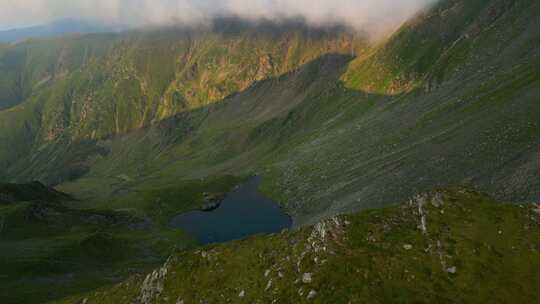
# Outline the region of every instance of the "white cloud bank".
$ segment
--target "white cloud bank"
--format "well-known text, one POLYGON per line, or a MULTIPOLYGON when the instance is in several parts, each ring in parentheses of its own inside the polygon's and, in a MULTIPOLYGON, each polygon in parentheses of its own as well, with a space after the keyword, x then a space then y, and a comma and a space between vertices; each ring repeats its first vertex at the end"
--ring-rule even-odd
POLYGON ((16 27, 27 24, 37 24, 60 18, 78 18, 95 21, 138 27, 148 25, 168 25, 176 23, 191 24, 204 23, 217 16, 238 16, 244 18, 257 20, 263 18, 276 20, 293 17, 302 17, 311 24, 320 25, 331 23, 342 23, 356 28, 365 30, 375 35, 387 32, 394 29, 421 9, 434 2, 436 0, 0 0, 0 28, 16 27))

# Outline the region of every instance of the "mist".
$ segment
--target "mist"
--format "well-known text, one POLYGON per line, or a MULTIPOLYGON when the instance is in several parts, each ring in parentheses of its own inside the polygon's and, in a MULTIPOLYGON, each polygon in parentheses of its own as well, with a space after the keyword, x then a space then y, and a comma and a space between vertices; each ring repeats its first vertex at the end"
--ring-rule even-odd
POLYGON ((318 26, 342 24, 368 33, 373 37, 378 37, 393 31, 414 14, 437 0, 268 0, 69 0, 3 0, 0 4, 0 28, 10 28, 47 22, 61 18, 75 18, 95 22, 119 25, 126 27, 137 27, 171 25, 188 25, 195 26, 207 24, 217 17, 238 17, 255 21, 262 19, 277 21, 285 20, 289 18, 303 18, 308 24, 318 26))

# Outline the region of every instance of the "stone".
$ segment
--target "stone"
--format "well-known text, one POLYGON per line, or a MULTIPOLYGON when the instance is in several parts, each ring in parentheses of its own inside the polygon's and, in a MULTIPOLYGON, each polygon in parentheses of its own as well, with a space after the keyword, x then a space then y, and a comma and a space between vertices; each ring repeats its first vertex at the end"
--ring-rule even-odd
POLYGON ((264 276, 264 277, 268 277, 271 271, 270 269, 269 269, 265 271, 264 276))
POLYGON ((413 245, 409 244, 404 244, 403 247, 405 250, 409 250, 413 249, 413 245))
POLYGON ((454 266, 452 267, 451 267, 447 269, 446 268, 446 272, 453 274, 455 274, 457 272, 457 268, 454 266))
POLYGON ((532 211, 539 215, 540 215, 540 204, 533 204, 532 207, 532 211))
POLYGON ((431 203, 435 208, 439 208, 443 206, 444 205, 444 201, 441 194, 439 193, 437 193, 432 199, 431 203))
POLYGON ((306 284, 311 283, 312 281, 312 274, 310 273, 304 273, 302 278, 302 282, 306 284))
POLYGON ((307 296, 307 300, 310 300, 316 297, 317 293, 315 290, 311 290, 308 294, 307 296))
POLYGON ((417 204, 418 208, 418 213, 420 217, 420 225, 418 226, 421 231, 422 229, 423 234, 427 234, 426 215, 423 208, 426 203, 426 201, 424 197, 422 196, 417 196, 416 199, 417 204))
POLYGON ((143 283, 141 288, 141 292, 137 303, 144 304, 149 304, 153 303, 157 299, 158 299, 162 292, 164 287, 164 282, 168 272, 168 270, 173 260, 172 258, 169 258, 163 266, 155 270, 146 277, 143 283))
POLYGON ((245 291, 243 290, 239 293, 238 297, 243 298, 245 295, 245 291))

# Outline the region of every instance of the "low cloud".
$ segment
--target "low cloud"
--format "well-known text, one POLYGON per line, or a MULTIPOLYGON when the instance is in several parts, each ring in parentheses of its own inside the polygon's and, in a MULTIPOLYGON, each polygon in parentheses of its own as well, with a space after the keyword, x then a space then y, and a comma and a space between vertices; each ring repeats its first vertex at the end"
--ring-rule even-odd
POLYGON ((195 25, 204 24, 216 17, 236 16, 252 20, 266 19, 277 20, 299 17, 314 25, 337 24, 342 24, 366 31, 375 36, 384 34, 395 29, 417 12, 436 0, 270 0, 68 0, 2 0, 0 4, 0 27, 6 28, 20 26, 26 24, 37 24, 60 18, 78 18, 96 22, 100 22, 133 27, 141 27, 149 25, 161 25, 184 24, 195 25))

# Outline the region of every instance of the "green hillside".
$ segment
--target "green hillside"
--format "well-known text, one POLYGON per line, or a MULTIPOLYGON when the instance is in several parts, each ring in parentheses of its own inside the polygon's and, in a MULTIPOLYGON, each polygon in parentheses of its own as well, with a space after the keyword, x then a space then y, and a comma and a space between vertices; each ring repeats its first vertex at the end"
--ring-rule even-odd
POLYGON ((137 276, 125 282, 90 293, 71 297, 54 303, 232 303, 481 303, 487 302, 510 303, 535 303, 539 301, 540 267, 540 210, 522 206, 503 205, 482 194, 462 189, 436 191, 418 196, 401 206, 363 212, 359 214, 335 217, 321 222, 314 226, 275 235, 255 237, 240 241, 187 251, 181 251, 171 256, 165 264, 147 276, 137 276))
MULTIPOLYGON (((380 48, 360 52, 357 58, 332 53, 316 59, 293 72, 263 80, 245 90, 212 105, 184 112, 123 136, 98 142, 97 146, 106 150, 90 160, 90 171, 81 179, 61 185, 64 190, 92 196, 98 191, 105 195, 120 189, 136 189, 148 183, 167 184, 175 180, 226 174, 262 173, 265 192, 280 201, 298 224, 311 222, 338 213, 385 205, 440 185, 465 184, 475 186, 509 201, 534 201, 539 199, 539 130, 538 75, 537 28, 539 5, 534 1, 517 1, 488 23, 483 21, 505 1, 446 1, 408 24, 380 48), (375 80, 379 70, 371 65, 407 53, 403 44, 418 47, 418 39, 439 45, 438 56, 420 70, 418 66, 425 56, 403 59, 403 67, 397 67, 394 62, 384 63, 385 68, 400 69, 416 76, 415 80, 402 82, 400 76, 391 76, 395 83, 403 83, 403 87, 393 86, 393 91, 373 91, 359 79, 366 70, 375 80), (435 36, 422 30, 440 23, 442 28, 435 36), (468 18, 462 22, 449 22, 462 15, 468 18), (478 33, 474 36, 468 32, 473 29, 478 33)), ((34 167, 38 168, 44 163, 41 159, 34 167)))
POLYGON ((80 165, 95 154, 102 154, 97 141, 156 124, 175 115, 207 106, 246 89, 258 81, 288 73, 326 53, 353 53, 363 42, 359 36, 334 29, 311 29, 299 24, 285 24, 273 27, 262 25, 256 27, 231 20, 219 20, 211 31, 160 30, 128 33, 119 36, 106 34, 84 36, 78 39, 63 41, 32 41, 8 48, 0 58, 14 66, 15 75, 5 69, 6 86, 12 89, 20 79, 29 79, 20 89, 6 97, 8 109, 0 113, 0 121, 5 122, 0 135, 3 144, 0 150, 1 160, 10 163, 17 161, 1 174, 6 179, 26 180, 31 177, 54 184, 81 176, 88 167, 80 165), (60 164, 44 164, 60 157, 66 161, 60 164), (64 171, 50 173, 59 169, 64 171), (42 56, 36 58, 33 53, 42 56), (14 103, 20 105, 8 107, 14 103))
MULTIPOLYGON (((394 35, 376 43, 344 27, 310 27, 299 21, 255 23, 233 19, 217 19, 212 27, 200 29, 160 28, 112 34, 92 34, 0 46, 0 184, 0 271, 1 303, 39 303, 69 298, 70 303, 128 302, 140 295, 141 274, 160 264, 174 247, 185 249, 197 245, 187 234, 168 226, 173 215, 202 208, 206 195, 222 195, 255 173, 262 178, 261 192, 279 203, 293 219, 295 230, 281 235, 263 236, 210 248, 178 252, 172 260, 161 302, 198 301, 221 302, 220 297, 251 302, 258 297, 265 303, 278 298, 301 304, 314 289, 313 301, 324 303, 333 293, 347 304, 347 294, 364 303, 408 302, 409 298, 442 303, 487 301, 495 288, 504 303, 514 299, 534 303, 539 297, 534 288, 539 263, 534 210, 524 204, 540 202, 540 2, 533 0, 442 0, 403 25, 394 35), (283 263, 283 278, 275 278, 267 291, 268 276, 261 276, 271 264, 300 254, 313 225, 340 214, 354 214, 339 218, 352 224, 339 228, 335 257, 327 257, 327 266, 310 263, 301 272, 322 271, 309 286, 293 282, 300 277, 292 262, 283 263), (449 208, 443 215, 430 207, 436 235, 418 233, 412 208, 389 207, 436 188, 451 189, 457 185, 481 191, 510 205, 495 204, 490 198, 469 191, 451 190, 440 192, 449 208), (370 233, 387 241, 373 244, 363 241, 370 233), (112 225, 86 221, 96 217, 112 218, 112 225), (445 272, 440 259, 458 268, 456 273, 445 272), (211 256, 218 251, 216 260, 198 260, 202 250, 211 256), (244 262, 250 266, 247 273, 234 273, 244 262), (222 275, 232 273, 235 279, 224 283, 222 275), (139 274, 123 285, 114 285, 134 274, 139 274), (403 253, 403 244, 414 245, 403 253), (357 271, 359 280, 348 280, 357 271), (404 264, 412 277, 404 275, 404 264), (93 292, 102 287, 106 294, 93 292)), ((271 269, 272 277, 281 270, 271 269)))
POLYGON ((170 218, 180 212, 204 208, 206 203, 204 193, 221 194, 231 190, 241 179, 230 176, 203 181, 186 181, 173 188, 161 187, 147 187, 145 191, 116 199, 129 202, 132 210, 138 208, 146 212, 139 216, 129 210, 112 210, 111 205, 106 208, 81 208, 84 202, 74 200, 69 196, 36 182, 28 184, 0 184, 0 298, 2 303, 44 303, 52 300, 98 288, 106 284, 122 281, 131 275, 150 270, 158 265, 175 249, 191 248, 197 244, 192 237, 181 231, 168 226, 170 218), (147 201, 154 202, 153 206, 143 205, 147 201), (176 204, 170 204, 174 197, 176 204))

